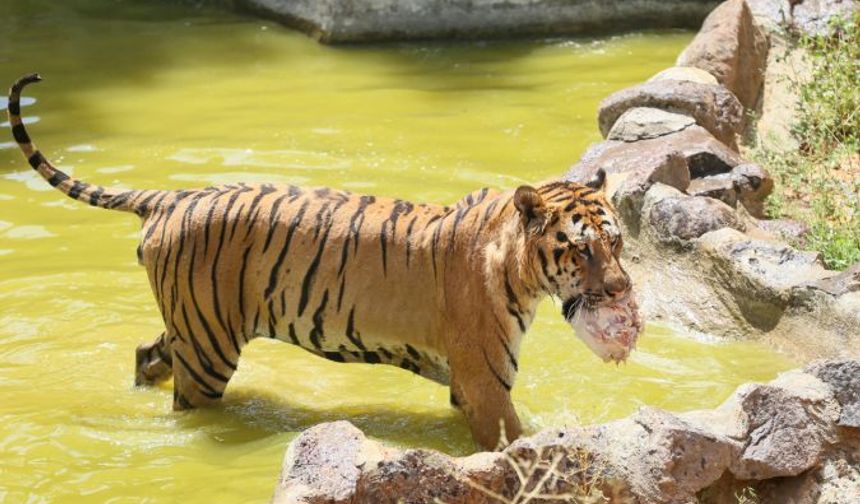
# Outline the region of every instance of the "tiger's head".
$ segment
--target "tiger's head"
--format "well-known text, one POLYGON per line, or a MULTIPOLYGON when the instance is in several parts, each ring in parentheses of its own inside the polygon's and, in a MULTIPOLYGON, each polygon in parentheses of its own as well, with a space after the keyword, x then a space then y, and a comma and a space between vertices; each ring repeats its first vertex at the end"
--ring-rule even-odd
POLYGON ((617 215, 603 191, 605 184, 605 174, 601 169, 593 180, 584 185, 572 182, 558 181, 547 183, 537 187, 521 186, 514 193, 514 204, 519 213, 525 239, 523 260, 546 292, 562 301, 562 315, 592 351, 605 361, 624 361, 634 346, 642 327, 633 295, 631 279, 620 263, 623 241, 617 215))

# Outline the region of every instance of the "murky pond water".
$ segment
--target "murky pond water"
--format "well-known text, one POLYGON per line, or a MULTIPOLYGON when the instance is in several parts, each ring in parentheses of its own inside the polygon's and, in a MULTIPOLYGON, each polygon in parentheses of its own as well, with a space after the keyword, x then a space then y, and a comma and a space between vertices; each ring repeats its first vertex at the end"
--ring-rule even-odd
MULTIPOLYGON (((453 45, 329 48, 268 23, 160 2, 0 0, 4 29, 0 36, 0 80, 6 84, 22 73, 39 70, 47 81, 30 89, 24 112, 41 149, 71 173, 96 183, 133 187, 181 188, 231 181, 267 180, 336 187, 435 202, 451 202, 480 186, 505 188, 558 175, 597 137, 596 103, 608 93, 644 79, 670 64, 692 35, 685 33, 636 34, 608 39, 453 45)), ((256 341, 247 348, 221 407, 207 411, 172 414, 170 386, 140 391, 132 387, 135 346, 156 336, 161 324, 143 269, 136 265, 137 220, 128 215, 89 208, 66 199, 35 176, 17 152, 7 128, 0 128, 0 277, 0 502, 263 502, 270 496, 286 443, 299 431, 321 421, 347 418, 373 436, 394 444, 431 447, 462 455, 473 449, 464 420, 448 406, 448 390, 393 367, 334 364, 278 342, 256 341)), ((514 399, 530 428, 601 421, 627 415, 643 404, 678 410, 717 406, 740 382, 769 379, 791 363, 753 343, 709 344, 650 327, 632 361, 621 367, 601 364, 573 335, 551 302, 545 304, 525 341, 514 399)))

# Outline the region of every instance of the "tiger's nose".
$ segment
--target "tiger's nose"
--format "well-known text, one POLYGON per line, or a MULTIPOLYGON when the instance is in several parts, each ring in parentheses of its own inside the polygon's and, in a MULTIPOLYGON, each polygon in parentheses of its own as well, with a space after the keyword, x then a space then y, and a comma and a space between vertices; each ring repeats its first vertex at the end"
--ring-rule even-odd
POLYGON ((608 274, 604 279, 604 290, 606 295, 611 298, 619 297, 628 291, 630 287, 630 279, 628 273, 618 270, 620 271, 614 271, 608 274))

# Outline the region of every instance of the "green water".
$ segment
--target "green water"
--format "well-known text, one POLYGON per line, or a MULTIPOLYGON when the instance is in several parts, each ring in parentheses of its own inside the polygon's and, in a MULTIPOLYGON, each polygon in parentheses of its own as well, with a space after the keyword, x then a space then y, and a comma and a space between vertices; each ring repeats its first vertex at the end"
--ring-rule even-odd
MULTIPOLYGON (((73 174, 95 183, 132 187, 181 188, 221 182, 269 180, 333 187, 449 204, 479 186, 506 188, 559 175, 598 137, 595 118, 598 101, 611 92, 640 81, 670 65, 691 36, 687 33, 638 34, 608 39, 453 45, 328 48, 269 23, 159 2, 0 0, 4 29, 0 36, 0 80, 6 84, 25 72, 40 71, 47 81, 27 90, 37 103, 24 107, 33 137, 48 156, 73 174)), ((371 435, 394 445, 431 447, 462 455, 473 449, 464 419, 448 406, 448 390, 396 368, 331 363, 279 342, 255 341, 245 352, 220 408, 179 414, 171 412, 171 388, 133 389, 134 347, 158 334, 161 323, 143 269, 135 264, 138 223, 133 216, 93 209, 61 197, 29 169, 16 150, 6 126, 0 134, 0 502, 264 502, 271 494, 286 444, 299 431, 323 420, 348 419, 371 435)), ((548 301, 524 342, 514 400, 529 429, 617 419, 644 404, 681 411, 718 405, 740 382, 770 379, 791 363, 752 343, 708 344, 651 326, 627 366, 604 365, 578 341, 548 301)))

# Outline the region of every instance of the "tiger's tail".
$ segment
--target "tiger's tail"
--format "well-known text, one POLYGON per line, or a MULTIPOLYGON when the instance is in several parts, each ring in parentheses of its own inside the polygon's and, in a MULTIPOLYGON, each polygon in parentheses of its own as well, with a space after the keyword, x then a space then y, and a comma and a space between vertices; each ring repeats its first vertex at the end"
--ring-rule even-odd
POLYGON ((35 170, 51 185, 70 197, 97 207, 141 213, 140 201, 142 197, 147 198, 146 194, 159 192, 157 191, 143 191, 108 188, 87 183, 71 177, 51 164, 37 148, 28 135, 20 114, 20 93, 29 84, 41 81, 41 77, 37 74, 31 74, 20 78, 10 87, 7 112, 14 138, 31 167, 35 170))

